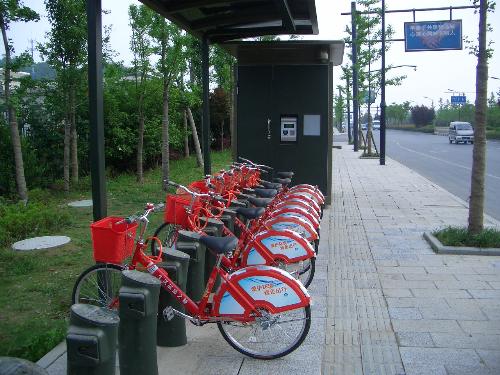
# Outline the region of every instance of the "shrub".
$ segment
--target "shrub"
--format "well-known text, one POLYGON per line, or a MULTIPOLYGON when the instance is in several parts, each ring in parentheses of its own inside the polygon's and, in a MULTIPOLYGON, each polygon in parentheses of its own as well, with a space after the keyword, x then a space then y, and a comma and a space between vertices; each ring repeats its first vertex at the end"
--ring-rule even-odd
POLYGON ((30 203, 25 207, 23 203, 13 204, 9 204, 4 202, 0 202, 0 246, 5 246, 12 242, 39 235, 48 234, 52 231, 57 230, 70 224, 70 215, 66 212, 58 208, 50 207, 38 202, 30 203))

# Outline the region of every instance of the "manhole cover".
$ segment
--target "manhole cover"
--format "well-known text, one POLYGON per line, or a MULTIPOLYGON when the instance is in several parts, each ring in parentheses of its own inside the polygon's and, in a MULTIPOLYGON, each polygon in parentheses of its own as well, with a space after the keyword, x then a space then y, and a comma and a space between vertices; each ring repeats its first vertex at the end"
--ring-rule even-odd
POLYGON ((93 205, 93 201, 91 200, 78 200, 80 201, 75 201, 68 203, 68 206, 73 207, 90 207, 93 205))
POLYGON ((49 249, 56 248, 64 245, 70 242, 70 238, 66 236, 44 236, 40 237, 36 237, 16 242, 12 245, 12 249, 16 251, 29 251, 49 249))

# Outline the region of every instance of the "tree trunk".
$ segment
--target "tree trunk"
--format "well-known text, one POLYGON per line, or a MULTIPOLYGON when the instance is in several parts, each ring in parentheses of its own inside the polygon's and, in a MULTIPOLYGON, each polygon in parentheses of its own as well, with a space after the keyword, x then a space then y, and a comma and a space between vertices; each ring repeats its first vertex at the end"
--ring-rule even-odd
POLYGON ((197 163, 198 167, 202 167, 204 164, 199 141, 196 128, 192 114, 192 113, 189 107, 187 107, 188 120, 189 120, 191 127, 192 134, 195 148, 197 163))
POLYGON ((164 191, 167 191, 169 178, 169 116, 168 112, 169 108, 169 95, 168 86, 166 82, 164 82, 163 89, 163 102, 162 125, 162 187, 164 191))
POLYGON ((372 125, 371 116, 369 116, 367 130, 367 152, 370 157, 372 153, 372 125))
POLYGON ((63 160, 63 176, 64 190, 69 193, 70 187, 70 155, 71 133, 71 127, 70 123, 66 117, 63 121, 64 125, 64 137, 63 160))
POLYGON ((225 150, 224 149, 224 120, 222 120, 221 123, 221 151, 225 150))
POLYGON ((14 156, 15 170, 15 174, 17 190, 19 196, 22 201, 27 202, 28 199, 26 182, 24 172, 24 167, 21 143, 18 126, 17 118, 15 109, 10 100, 10 73, 11 75, 10 67, 11 63, 10 48, 6 32, 6 26, 2 15, 0 13, 0 25, 3 39, 5 54, 4 88, 5 106, 6 104, 8 115, 8 119, 10 127, 11 138, 14 156))
POLYGON ((76 128, 76 99, 75 88, 73 84, 70 89, 70 127, 71 149, 71 181, 73 184, 77 184, 79 180, 78 150, 78 138, 76 128))
POLYGON ((476 90, 475 113, 474 145, 473 150, 473 158, 471 178, 471 193, 469 205, 468 231, 472 234, 479 234, 483 229, 484 199, 484 187, 486 143, 485 129, 487 105, 487 89, 488 67, 486 48, 487 16, 488 0, 480 0, 479 39, 479 48, 478 61, 476 71, 476 90))
POLYGON ((190 154, 189 149, 188 127, 187 115, 186 110, 184 110, 183 112, 183 116, 184 134, 185 134, 184 139, 184 153, 185 157, 189 157, 190 154))
POLYGON ((143 152, 144 134, 145 122, 144 118, 144 114, 142 110, 142 100, 140 100, 139 107, 140 105, 139 116, 138 138, 137 149, 137 181, 142 185, 144 181, 143 170, 143 152))

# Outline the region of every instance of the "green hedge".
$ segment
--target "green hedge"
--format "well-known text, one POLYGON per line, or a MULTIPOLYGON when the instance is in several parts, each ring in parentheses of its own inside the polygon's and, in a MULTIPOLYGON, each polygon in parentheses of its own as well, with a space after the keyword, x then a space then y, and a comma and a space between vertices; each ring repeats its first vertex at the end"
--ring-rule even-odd
POLYGON ((0 246, 5 246, 13 242, 30 237, 47 234, 50 232, 66 226, 70 223, 70 218, 69 214, 59 208, 49 206, 45 204, 36 202, 30 203, 26 206, 22 203, 9 203, 5 201, 0 201, 0 246))

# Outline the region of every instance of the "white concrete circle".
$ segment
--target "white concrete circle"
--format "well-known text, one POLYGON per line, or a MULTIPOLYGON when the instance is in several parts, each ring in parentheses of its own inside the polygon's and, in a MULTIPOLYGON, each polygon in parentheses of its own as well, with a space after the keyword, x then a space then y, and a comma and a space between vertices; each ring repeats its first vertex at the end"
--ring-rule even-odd
POLYGON ((12 245, 12 249, 16 251, 29 251, 49 249, 56 248, 64 245, 70 242, 72 240, 66 236, 43 236, 41 237, 37 237, 31 238, 16 242, 12 245))
POLYGON ((88 200, 83 200, 75 201, 68 203, 68 206, 73 207, 90 207, 93 205, 93 201, 90 199, 88 200))

